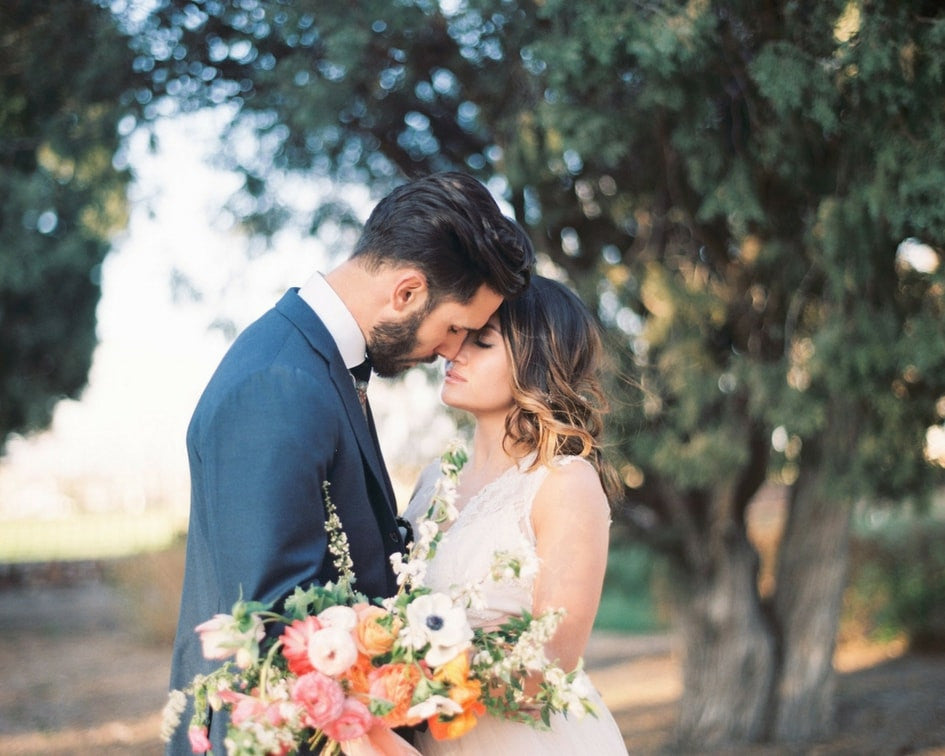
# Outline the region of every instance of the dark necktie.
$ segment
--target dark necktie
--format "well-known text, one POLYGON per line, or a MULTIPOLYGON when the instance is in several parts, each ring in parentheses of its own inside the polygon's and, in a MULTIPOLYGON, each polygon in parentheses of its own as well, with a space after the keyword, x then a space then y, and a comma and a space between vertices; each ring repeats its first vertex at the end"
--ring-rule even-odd
POLYGON ((367 389, 372 369, 371 363, 369 359, 365 359, 365 361, 351 368, 350 371, 354 379, 356 389, 363 413, 367 418, 367 389))

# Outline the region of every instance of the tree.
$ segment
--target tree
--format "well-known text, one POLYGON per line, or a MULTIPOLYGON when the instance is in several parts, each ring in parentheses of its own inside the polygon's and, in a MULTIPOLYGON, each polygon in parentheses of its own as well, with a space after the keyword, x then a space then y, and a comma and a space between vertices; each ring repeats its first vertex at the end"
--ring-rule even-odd
POLYGON ((0 13, 0 288, 0 453, 10 433, 26 433, 49 426, 56 400, 76 396, 85 385, 95 343, 95 309, 100 295, 99 267, 110 246, 109 237, 124 221, 128 169, 113 161, 120 147, 119 123, 132 124, 137 104, 129 96, 133 55, 108 8, 87 1, 13 0, 0 13))
POLYGON ((252 226, 265 230, 274 218, 267 172, 274 168, 386 186, 407 176, 445 167, 462 167, 496 182, 542 251, 596 307, 609 330, 618 374, 633 376, 615 387, 616 451, 630 491, 619 516, 626 530, 664 550, 681 576, 677 615, 686 648, 679 740, 697 744, 814 738, 830 729, 833 718, 832 655, 844 578, 850 515, 854 501, 919 499, 943 478, 923 454, 925 429, 939 422, 945 387, 945 280, 941 268, 918 270, 895 256, 901 241, 915 238, 938 262, 945 239, 945 129, 939 116, 945 103, 945 13, 933 2, 754 2, 717 0, 610 2, 468 0, 444 10, 436 3, 189 3, 166 0, 150 19, 155 93, 175 95, 189 108, 227 101, 241 106, 233 128, 252 127, 267 150, 242 161, 248 195, 260 200, 252 226), (774 593, 762 596, 757 581, 758 556, 746 534, 746 507, 769 477, 788 485, 790 505, 774 593))

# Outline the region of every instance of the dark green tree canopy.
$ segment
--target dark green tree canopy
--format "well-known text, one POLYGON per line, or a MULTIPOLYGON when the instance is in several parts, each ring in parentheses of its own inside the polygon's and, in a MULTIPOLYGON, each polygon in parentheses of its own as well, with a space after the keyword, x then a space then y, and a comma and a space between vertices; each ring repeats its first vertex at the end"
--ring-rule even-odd
POLYGON ((57 399, 76 396, 85 384, 95 343, 95 310, 100 294, 98 268, 109 248, 109 237, 124 221, 126 188, 130 172, 114 160, 120 144, 119 124, 133 125, 137 104, 130 98, 133 54, 109 9, 84 0, 11 0, 0 11, 0 450, 11 432, 25 433, 46 427, 57 399))
POLYGON ((644 395, 625 402, 621 455, 645 480, 637 499, 660 511, 669 480, 693 506, 726 469, 745 500, 770 471, 795 476, 801 449, 830 464, 834 483, 847 495, 897 496, 921 489, 937 476, 922 454, 924 428, 937 421, 945 343, 934 325, 942 313, 942 270, 930 275, 896 266, 895 249, 908 236, 940 248, 945 242, 945 209, 935 189, 945 183, 945 150, 941 122, 945 20, 937 3, 781 2, 465 2, 446 12, 436 2, 162 2, 151 17, 142 53, 157 96, 168 94, 188 109, 226 102, 240 105, 233 129, 252 126, 262 150, 239 162, 256 209, 246 220, 252 230, 270 231, 281 217, 268 190, 273 168, 368 183, 382 191, 405 176, 455 166, 500 181, 506 196, 541 248, 601 310, 622 348, 624 370, 641 378, 644 395), (776 427, 788 435, 782 450, 772 450, 769 437, 776 427), (832 418, 849 422, 836 439, 826 430, 832 418))

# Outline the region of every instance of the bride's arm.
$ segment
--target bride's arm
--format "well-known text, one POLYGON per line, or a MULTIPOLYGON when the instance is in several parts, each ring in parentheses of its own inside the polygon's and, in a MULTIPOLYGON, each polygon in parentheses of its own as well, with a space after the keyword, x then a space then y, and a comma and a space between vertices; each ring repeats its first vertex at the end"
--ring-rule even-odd
POLYGON ((433 460, 421 472, 402 515, 407 520, 416 528, 417 520, 426 513, 430 505, 430 494, 433 485, 439 473, 439 460, 433 460))
POLYGON ((597 473, 587 461, 577 460, 569 464, 553 468, 539 490, 534 501, 531 517, 540 565, 535 585, 533 610, 536 615, 551 609, 565 609, 565 615, 553 639, 546 647, 547 656, 566 671, 573 669, 584 652, 599 604, 607 558, 610 517, 609 506, 597 473))

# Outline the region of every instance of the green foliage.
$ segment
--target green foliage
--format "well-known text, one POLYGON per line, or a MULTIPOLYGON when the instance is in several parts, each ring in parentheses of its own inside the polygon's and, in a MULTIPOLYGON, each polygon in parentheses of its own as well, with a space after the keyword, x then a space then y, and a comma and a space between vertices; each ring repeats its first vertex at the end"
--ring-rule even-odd
POLYGON ((667 624, 666 607, 661 604, 660 584, 665 578, 659 554, 640 544, 614 546, 609 553, 603 593, 595 624, 595 629, 631 633, 650 633, 665 629, 667 624))
POLYGON ((905 635, 914 650, 938 651, 945 647, 945 522, 931 515, 910 516, 892 515, 888 512, 874 511, 870 515, 881 524, 859 528, 855 536, 852 550, 851 577, 845 603, 846 622, 859 631, 882 641, 905 635))
POLYGON ((119 148, 118 122, 136 108, 129 104, 132 54, 109 11, 89 1, 60 2, 16 0, 3 6, 0 53, 0 341, 0 453, 9 433, 27 433, 47 426, 57 399, 76 396, 85 384, 95 343, 95 310, 99 297, 99 267, 109 248, 109 236, 125 222, 125 190, 130 174, 112 160, 119 148))

